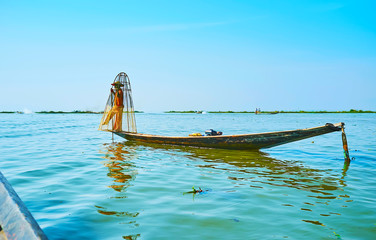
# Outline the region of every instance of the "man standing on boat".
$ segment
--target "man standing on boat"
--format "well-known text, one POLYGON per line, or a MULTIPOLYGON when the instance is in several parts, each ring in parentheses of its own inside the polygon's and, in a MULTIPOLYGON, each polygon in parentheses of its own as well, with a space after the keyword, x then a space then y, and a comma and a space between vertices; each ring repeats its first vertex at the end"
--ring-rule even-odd
POLYGON ((108 113, 104 122, 103 125, 107 125, 111 119, 115 116, 113 127, 112 131, 122 131, 122 118, 124 105, 123 102, 123 90, 120 88, 124 86, 120 81, 117 81, 112 84, 113 85, 115 89, 111 88, 111 93, 114 97, 113 105, 111 109, 108 113))

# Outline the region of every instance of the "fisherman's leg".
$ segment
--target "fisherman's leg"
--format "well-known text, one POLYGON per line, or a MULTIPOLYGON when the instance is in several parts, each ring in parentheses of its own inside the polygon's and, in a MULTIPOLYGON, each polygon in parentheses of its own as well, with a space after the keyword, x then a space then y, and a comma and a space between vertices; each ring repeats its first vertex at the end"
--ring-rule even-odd
POLYGON ((103 123, 103 125, 108 125, 109 122, 113 116, 114 113, 112 108, 108 113, 103 123))
POLYGON ((118 131, 122 131, 122 120, 123 112, 123 108, 119 108, 118 113, 117 111, 115 123, 116 125, 115 130, 118 131))
POLYGON ((115 119, 114 130, 117 131, 122 131, 122 122, 123 108, 118 108, 117 112, 116 113, 115 119))

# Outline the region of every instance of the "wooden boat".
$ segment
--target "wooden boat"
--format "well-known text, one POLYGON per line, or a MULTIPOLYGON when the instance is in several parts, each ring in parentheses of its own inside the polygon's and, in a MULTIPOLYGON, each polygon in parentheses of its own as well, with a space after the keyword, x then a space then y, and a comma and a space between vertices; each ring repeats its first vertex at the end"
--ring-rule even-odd
POLYGON ((165 144, 182 145, 213 148, 234 149, 247 149, 251 150, 255 149, 268 148, 296 141, 333 132, 337 131, 341 131, 341 129, 344 125, 344 123, 339 123, 335 124, 327 123, 326 125, 312 128, 275 132, 271 132, 250 134, 232 135, 208 136, 190 136, 186 137, 164 136, 128 132, 124 131, 118 132, 112 132, 115 134, 128 140, 141 142, 165 144))
MULTIPOLYGON (((118 85, 111 90, 99 128, 99 130, 112 132, 117 135, 131 141, 136 141, 140 142, 166 144, 194 146, 212 148, 237 149, 256 149, 267 148, 320 135, 336 131, 340 131, 343 127, 344 123, 333 124, 329 123, 323 126, 311 128, 286 131, 262 133, 234 135, 200 136, 177 137, 153 135, 147 134, 137 133, 133 102, 131 94, 131 87, 128 75, 122 71, 116 76, 112 85, 118 85), (114 106, 114 92, 123 92, 124 105, 119 105, 127 108, 122 112, 125 116, 126 122, 121 120, 125 118, 118 116, 120 114, 118 110, 119 106, 114 106), (127 131, 119 130, 118 126, 127 127, 127 131)), ((259 113, 258 108, 255 113, 259 113)), ((119 95, 116 95, 119 100, 119 95)))

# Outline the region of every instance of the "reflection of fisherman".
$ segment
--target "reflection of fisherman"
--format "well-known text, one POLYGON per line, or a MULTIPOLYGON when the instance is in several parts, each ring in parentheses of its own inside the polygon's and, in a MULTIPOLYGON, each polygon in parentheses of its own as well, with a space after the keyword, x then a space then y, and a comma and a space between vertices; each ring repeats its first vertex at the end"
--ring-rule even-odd
POLYGON ((111 92, 114 96, 114 101, 113 105, 111 109, 107 115, 103 125, 107 125, 111 119, 115 116, 113 128, 114 131, 121 131, 122 129, 122 117, 124 105, 123 104, 123 92, 121 88, 124 85, 119 82, 121 81, 118 81, 112 84, 115 88, 115 90, 111 87, 111 92))

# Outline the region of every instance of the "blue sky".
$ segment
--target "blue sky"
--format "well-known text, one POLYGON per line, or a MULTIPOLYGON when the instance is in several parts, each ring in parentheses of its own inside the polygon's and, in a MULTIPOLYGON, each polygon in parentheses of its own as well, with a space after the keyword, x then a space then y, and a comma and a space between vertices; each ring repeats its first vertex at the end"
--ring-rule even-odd
POLYGON ((77 1, 20 1, 0 0, 0 111, 9 110, 103 110, 108 95, 110 84, 119 72, 124 71, 130 76, 136 109, 151 112, 170 110, 253 110, 258 107, 264 110, 347 110, 351 109, 376 110, 376 1, 370 1, 203 1, 77 1))

